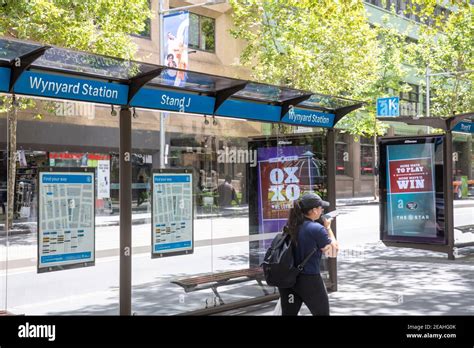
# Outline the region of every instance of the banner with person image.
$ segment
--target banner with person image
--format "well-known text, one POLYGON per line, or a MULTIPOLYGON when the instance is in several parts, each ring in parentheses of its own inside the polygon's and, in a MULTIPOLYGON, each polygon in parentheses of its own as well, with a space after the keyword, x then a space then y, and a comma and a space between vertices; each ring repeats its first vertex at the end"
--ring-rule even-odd
MULTIPOLYGON (((164 50, 163 54, 164 64, 169 67, 185 70, 189 69, 188 62, 189 21, 189 12, 185 11, 180 11, 182 12, 173 13, 163 16, 163 35, 162 39, 164 43, 164 50)), ((167 69, 163 74, 163 79, 171 85, 178 86, 184 86, 187 77, 185 72, 181 71, 176 71, 167 69)))

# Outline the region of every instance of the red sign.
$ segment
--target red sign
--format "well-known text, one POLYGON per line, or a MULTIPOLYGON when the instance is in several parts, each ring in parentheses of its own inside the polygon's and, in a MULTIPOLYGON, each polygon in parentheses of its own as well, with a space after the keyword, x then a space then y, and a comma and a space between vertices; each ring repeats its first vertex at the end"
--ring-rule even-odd
POLYGON ((390 188, 390 193, 403 193, 426 192, 433 191, 432 181, 431 160, 430 158, 419 158, 421 159, 399 160, 392 160, 389 162, 390 188))
MULTIPOLYGON (((67 152, 62 153, 50 152, 49 154, 49 158, 52 159, 75 159, 80 160, 84 155, 84 153, 65 153, 67 152)), ((87 153, 87 158, 90 160, 110 160, 110 155, 104 154, 87 153)))

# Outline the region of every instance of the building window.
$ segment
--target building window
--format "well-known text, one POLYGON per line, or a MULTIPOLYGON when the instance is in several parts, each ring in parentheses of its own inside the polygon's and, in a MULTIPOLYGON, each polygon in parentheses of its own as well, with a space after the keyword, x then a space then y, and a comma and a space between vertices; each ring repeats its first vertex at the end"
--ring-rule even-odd
POLYGON ((418 85, 408 84, 411 89, 407 92, 400 92, 400 114, 403 116, 415 116, 419 114, 419 100, 419 95, 420 93, 418 85))
MULTIPOLYGON (((365 2, 384 9, 391 11, 392 9, 399 15, 417 22, 422 23, 421 18, 417 15, 406 10, 413 6, 412 2, 408 0, 366 0, 365 2)), ((449 16, 451 12, 450 10, 441 6, 437 5, 435 6, 434 15, 436 17, 441 17, 444 22, 449 16)), ((432 18, 429 18, 424 21, 426 25, 434 25, 434 22, 432 18)), ((419 5, 415 3, 416 13, 419 9, 419 5)))
POLYGON ((189 48, 201 50, 209 52, 215 52, 215 19, 198 15, 190 12, 189 42, 189 48))
POLYGON ((361 175, 372 175, 374 167, 374 147, 372 138, 361 137, 360 140, 361 152, 360 150, 361 158, 360 157, 361 164, 360 169, 361 171, 361 175))
POLYGON ((336 149, 336 175, 348 175, 349 159, 349 151, 344 134, 339 133, 337 136, 335 145, 336 149))

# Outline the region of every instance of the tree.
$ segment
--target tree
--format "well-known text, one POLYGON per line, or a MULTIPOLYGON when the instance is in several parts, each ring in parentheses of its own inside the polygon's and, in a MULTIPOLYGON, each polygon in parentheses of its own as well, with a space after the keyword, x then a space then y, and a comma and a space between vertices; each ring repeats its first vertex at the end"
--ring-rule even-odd
POLYGON ((231 1, 234 11, 235 29, 233 33, 235 37, 246 40, 247 45, 242 55, 242 62, 251 65, 254 77, 259 80, 327 94, 343 96, 368 101, 367 106, 363 112, 356 112, 344 118, 340 125, 351 134, 358 136, 374 136, 374 145, 378 134, 384 134, 385 128, 375 117, 375 98, 388 93, 389 89, 397 91, 401 88, 399 82, 404 73, 400 53, 402 44, 398 35, 392 30, 381 28, 372 29, 369 25, 363 1, 316 1, 249 0, 244 2, 238 1, 231 1))
MULTIPOLYGON (((130 36, 142 32, 145 27, 146 19, 151 17, 148 0, 0 0, 0 35, 12 38, 25 39, 39 42, 46 45, 54 45, 127 59, 131 59, 137 49, 130 36)), ((18 104, 22 107, 34 107, 33 101, 12 97, 4 97, 1 112, 8 112, 9 163, 8 167, 9 175, 7 189, 9 194, 8 201, 13 203, 16 166, 16 129, 18 104)), ((7 230, 11 228, 13 219, 13 204, 9 204, 7 230)))
POLYGON ((359 1, 344 2, 299 0, 249 0, 245 1, 231 0, 235 25, 232 34, 237 38, 245 40, 247 44, 242 54, 243 63, 251 66, 255 78, 260 81, 276 84, 283 84, 290 87, 317 91, 321 93, 350 96, 356 95, 360 84, 365 85, 372 82, 376 77, 374 70, 376 64, 374 34, 366 20, 363 3, 359 1))
MULTIPOLYGON (((411 88, 406 84, 400 83, 407 78, 407 70, 403 63, 406 58, 405 41, 405 36, 400 34, 395 28, 392 28, 388 22, 388 16, 383 19, 383 25, 375 25, 373 29, 376 34, 377 46, 377 78, 361 92, 362 99, 372 101, 367 104, 364 112, 356 113, 342 120, 340 126, 344 127, 351 134, 357 139, 360 136, 373 137, 374 151, 373 160, 376 164, 378 160, 377 147, 377 136, 382 135, 386 132, 387 125, 377 120, 376 111, 376 98, 398 95, 402 92, 406 92, 411 88)), ((377 175, 373 175, 374 195, 374 199, 377 199, 378 186, 377 175)))
MULTIPOLYGON (((412 44, 410 48, 412 53, 410 63, 416 66, 418 76, 423 77, 428 66, 432 73, 447 73, 443 75, 430 77, 430 110, 432 116, 447 116, 472 111, 474 107, 474 8, 468 1, 450 1, 451 9, 440 11, 434 0, 416 0, 414 8, 408 9, 420 16, 421 21, 430 25, 420 25, 420 37, 417 44, 412 44)), ((426 86, 424 78, 420 82, 426 86)))
POLYGON ((363 1, 317 1, 249 0, 244 2, 233 0, 235 28, 232 32, 235 37, 244 40, 247 44, 241 56, 243 64, 251 66, 254 78, 260 81, 328 94, 363 100, 367 102, 364 112, 356 112, 344 118, 340 125, 354 136, 371 136, 384 133, 386 127, 375 119, 375 98, 387 94, 389 88, 397 91, 404 87, 398 84, 404 74, 400 52, 402 43, 394 31, 382 28, 371 28, 368 22, 363 1))

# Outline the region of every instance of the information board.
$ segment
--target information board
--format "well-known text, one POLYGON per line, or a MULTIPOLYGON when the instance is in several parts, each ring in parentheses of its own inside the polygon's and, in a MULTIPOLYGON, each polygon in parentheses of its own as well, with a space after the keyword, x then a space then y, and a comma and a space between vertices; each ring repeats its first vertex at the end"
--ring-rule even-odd
POLYGON ((38 273, 71 268, 94 265, 95 261, 95 191, 94 168, 50 168, 45 170, 40 170, 38 178, 39 183, 38 210, 38 273))
POLYGON ((152 257, 159 257, 193 253, 194 245, 193 216, 193 180, 192 169, 161 169, 153 173, 152 198, 152 257))
POLYGON ((384 140, 380 149, 381 159, 385 163, 380 167, 381 181, 381 204, 382 240, 422 242, 444 242, 444 207, 442 179, 442 137, 420 137, 412 139, 384 140))

